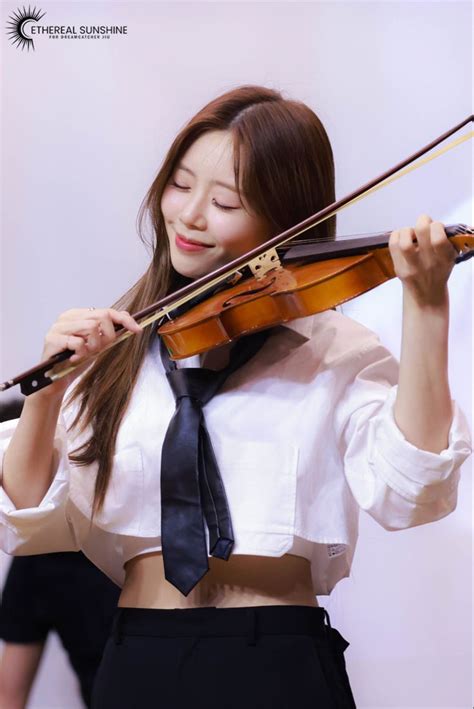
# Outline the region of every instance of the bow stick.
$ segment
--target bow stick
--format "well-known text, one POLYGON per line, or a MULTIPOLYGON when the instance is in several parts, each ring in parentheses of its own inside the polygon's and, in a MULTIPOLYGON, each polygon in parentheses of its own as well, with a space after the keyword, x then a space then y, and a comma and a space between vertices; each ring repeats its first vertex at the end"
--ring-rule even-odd
MULTIPOLYGON (((351 205, 438 157, 474 136, 474 130, 458 138, 429 156, 422 157, 441 143, 468 124, 474 122, 474 115, 472 114, 465 119, 419 150, 415 153, 364 185, 287 230, 265 242, 252 250, 172 293, 133 315, 142 328, 156 321, 167 317, 171 319, 170 314, 188 302, 202 297, 217 286, 241 276, 240 269, 249 266, 256 277, 263 258, 278 260, 275 249, 331 217, 351 205)), ((56 366, 73 356, 74 351, 66 349, 17 376, 0 384, 0 391, 4 391, 17 384, 21 385, 22 394, 30 394, 75 370, 79 366, 83 366, 84 362, 95 357, 95 354, 74 365, 56 366)), ((115 326, 115 330, 120 333, 116 339, 100 352, 102 353, 134 334, 120 326, 115 326)), ((465 260, 466 256, 464 253, 458 260, 465 260)))

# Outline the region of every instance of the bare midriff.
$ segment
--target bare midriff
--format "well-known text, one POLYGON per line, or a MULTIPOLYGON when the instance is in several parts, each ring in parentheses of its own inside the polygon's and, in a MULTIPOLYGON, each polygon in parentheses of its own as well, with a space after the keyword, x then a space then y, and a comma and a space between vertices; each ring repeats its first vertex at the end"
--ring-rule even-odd
POLYGON ((209 557, 209 570, 193 589, 185 596, 165 579, 162 552, 152 552, 132 558, 125 565, 126 578, 118 604, 119 607, 151 608, 162 609, 209 607, 232 607, 274 605, 295 605, 318 606, 317 598, 313 593, 310 562, 305 558, 290 554, 286 554, 280 557, 271 557, 247 555, 233 555, 226 561, 213 557, 209 557))

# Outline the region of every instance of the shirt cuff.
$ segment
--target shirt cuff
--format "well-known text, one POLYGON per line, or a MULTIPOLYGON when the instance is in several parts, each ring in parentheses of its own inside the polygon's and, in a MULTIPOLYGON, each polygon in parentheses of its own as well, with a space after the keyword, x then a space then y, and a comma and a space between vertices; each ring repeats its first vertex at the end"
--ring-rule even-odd
POLYGON ((439 453, 419 449, 407 440, 395 422, 393 410, 398 386, 394 384, 384 405, 377 415, 370 422, 372 439, 374 444, 371 448, 373 452, 373 469, 379 473, 385 482, 405 498, 419 504, 430 503, 440 495, 446 494, 458 484, 459 476, 454 474, 471 453, 471 437, 468 423, 465 416, 454 400, 453 402, 453 418, 448 437, 448 447, 439 453))
POLYGON ((69 463, 67 451, 67 439, 64 419, 61 416, 57 426, 54 441, 54 446, 56 465, 55 474, 49 487, 40 503, 34 507, 17 509, 5 491, 2 484, 3 458, 19 419, 10 420, 0 424, 0 518, 1 522, 12 529, 17 528, 18 524, 27 525, 29 521, 36 523, 48 515, 63 504, 68 495, 69 485, 69 463))

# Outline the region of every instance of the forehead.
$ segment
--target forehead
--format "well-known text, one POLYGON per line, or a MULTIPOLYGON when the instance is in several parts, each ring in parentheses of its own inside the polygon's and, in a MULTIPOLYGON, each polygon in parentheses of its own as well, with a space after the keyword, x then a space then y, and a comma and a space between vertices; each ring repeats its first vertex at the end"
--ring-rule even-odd
POLYGON ((210 131, 200 136, 188 149, 180 162, 189 167, 198 174, 205 176, 218 174, 226 177, 232 181, 234 176, 233 141, 231 131, 210 131))

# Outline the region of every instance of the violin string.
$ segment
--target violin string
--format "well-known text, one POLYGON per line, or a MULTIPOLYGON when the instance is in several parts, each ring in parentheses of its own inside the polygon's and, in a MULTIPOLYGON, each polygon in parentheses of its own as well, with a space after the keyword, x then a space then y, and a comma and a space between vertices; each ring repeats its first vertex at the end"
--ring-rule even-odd
MULTIPOLYGON (((387 231, 363 232, 352 234, 339 234, 334 238, 329 238, 317 237, 297 240, 294 244, 286 244, 282 245, 283 250, 293 248, 293 246, 310 245, 315 245, 323 243, 339 243, 346 240, 361 240, 367 238, 371 238, 389 236, 393 230, 385 230, 387 231)), ((463 233, 470 234, 474 234, 474 228, 464 224, 457 224, 455 234, 459 234, 463 233)))

